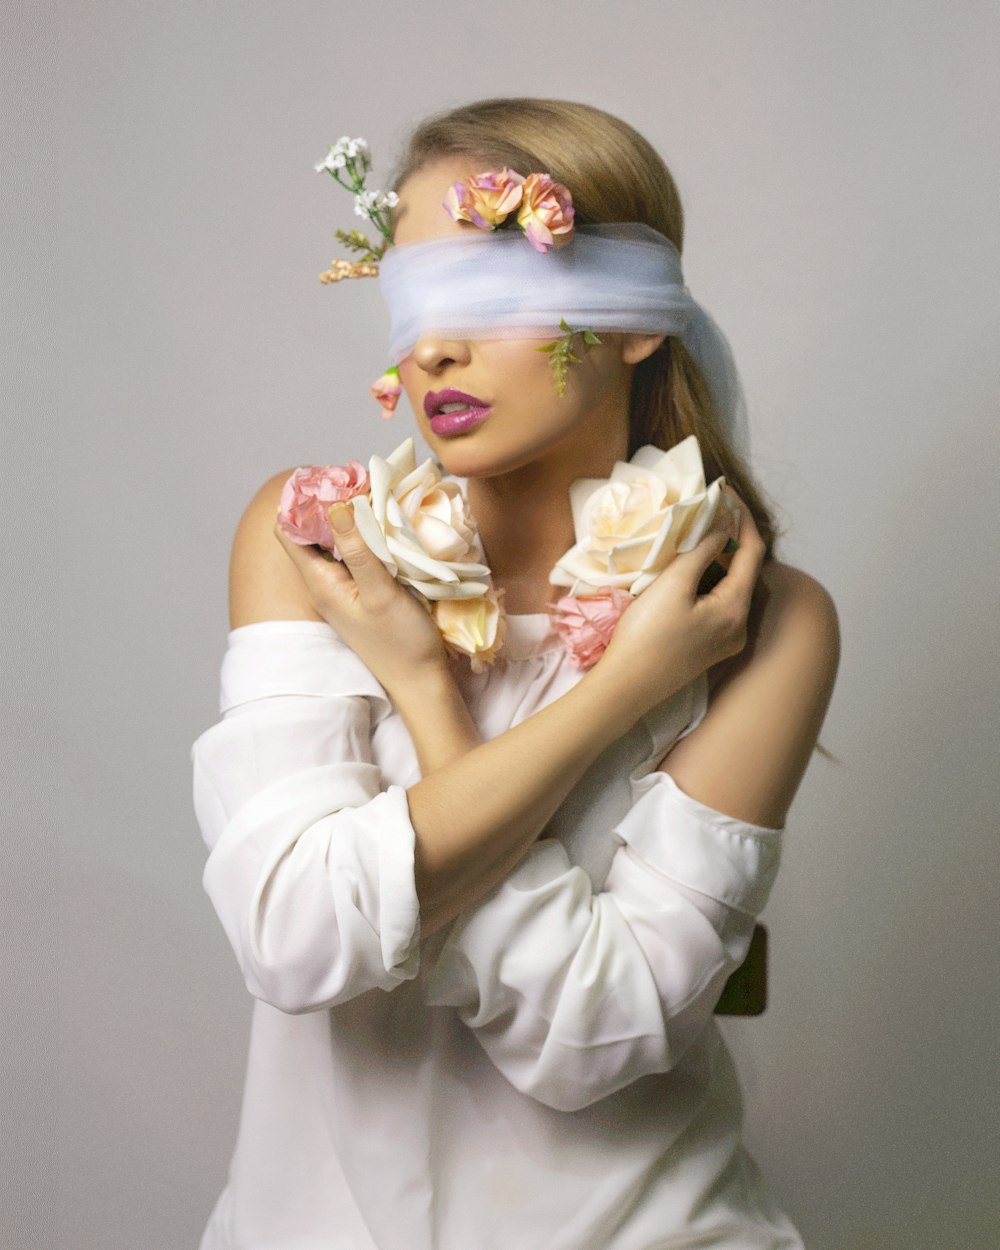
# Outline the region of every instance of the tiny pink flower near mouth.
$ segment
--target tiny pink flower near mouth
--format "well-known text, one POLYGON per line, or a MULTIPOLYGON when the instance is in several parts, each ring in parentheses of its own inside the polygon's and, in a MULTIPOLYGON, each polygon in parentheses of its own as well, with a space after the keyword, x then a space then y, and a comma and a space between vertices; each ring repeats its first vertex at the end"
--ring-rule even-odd
POLYGON ((443 205, 455 221, 471 223, 481 229, 498 229, 520 205, 525 178, 506 167, 500 171, 486 171, 471 178, 466 182, 456 182, 448 189, 443 205))
POLYGON ((549 606, 553 628, 562 640, 564 648, 575 666, 581 669, 589 669, 598 662, 609 644, 620 618, 634 600, 630 592, 605 586, 593 594, 582 597, 565 596, 549 606))
POLYGON ((284 484, 279 505, 278 522, 286 535, 293 541, 302 546, 314 544, 331 551, 336 551, 334 535, 329 523, 328 510, 334 503, 345 502, 369 491, 369 477, 366 468, 359 461, 351 460, 344 465, 306 466, 297 468, 284 484))
POLYGON ((567 245, 572 240, 574 229, 574 211, 571 195, 567 188, 544 173, 531 173, 525 181, 517 219, 532 246, 538 251, 544 253, 551 247, 557 250, 567 245))
POLYGON ((370 386, 372 397, 379 403, 383 410, 383 419, 387 419, 392 416, 397 406, 402 389, 399 371, 396 366, 391 366, 370 386))

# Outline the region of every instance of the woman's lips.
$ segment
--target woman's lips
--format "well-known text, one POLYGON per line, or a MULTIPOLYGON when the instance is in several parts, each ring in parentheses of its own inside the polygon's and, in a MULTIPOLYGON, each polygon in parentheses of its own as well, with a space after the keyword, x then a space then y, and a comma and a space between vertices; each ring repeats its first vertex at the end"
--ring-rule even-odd
POLYGON ((440 436, 446 436, 460 433, 477 425, 489 414, 490 406, 484 401, 475 396, 450 388, 437 392, 430 392, 425 396, 424 405, 425 413, 430 420, 431 431, 440 436), (442 407, 448 407, 451 411, 441 412, 442 407))

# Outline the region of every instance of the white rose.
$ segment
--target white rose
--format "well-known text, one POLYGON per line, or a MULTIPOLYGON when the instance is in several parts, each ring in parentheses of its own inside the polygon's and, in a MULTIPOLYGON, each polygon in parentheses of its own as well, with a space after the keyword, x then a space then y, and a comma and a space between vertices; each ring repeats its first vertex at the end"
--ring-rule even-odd
POLYGON ((480 561, 481 552, 475 524, 459 484, 442 480, 440 471, 430 458, 417 467, 413 439, 409 438, 386 459, 373 455, 369 462, 370 496, 357 496, 352 500, 357 527, 366 543, 393 575, 429 600, 480 598, 489 590, 489 568, 480 561))
POLYGON ((628 462, 616 462, 610 479, 579 479, 570 487, 570 497, 577 543, 558 561, 549 578, 551 584, 570 588, 570 596, 592 595, 604 587, 627 589, 635 596, 645 589, 676 555, 694 548, 711 525, 720 507, 729 511, 734 518, 739 515, 735 506, 722 492, 724 478, 720 477, 706 487, 698 438, 692 434, 666 452, 649 444, 639 449, 628 462))

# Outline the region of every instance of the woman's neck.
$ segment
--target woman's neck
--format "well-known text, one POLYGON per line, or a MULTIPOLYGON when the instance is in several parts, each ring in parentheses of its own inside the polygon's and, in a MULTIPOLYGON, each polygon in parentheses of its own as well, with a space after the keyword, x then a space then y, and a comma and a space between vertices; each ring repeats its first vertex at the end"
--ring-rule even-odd
POLYGON ((603 478, 609 476, 618 455, 609 447, 602 455, 569 462, 562 456, 534 462, 506 474, 467 480, 467 495, 495 584, 505 590, 505 609, 516 614, 545 612, 545 605, 562 593, 547 580, 557 560, 576 542, 569 491, 573 482, 584 477, 603 478))

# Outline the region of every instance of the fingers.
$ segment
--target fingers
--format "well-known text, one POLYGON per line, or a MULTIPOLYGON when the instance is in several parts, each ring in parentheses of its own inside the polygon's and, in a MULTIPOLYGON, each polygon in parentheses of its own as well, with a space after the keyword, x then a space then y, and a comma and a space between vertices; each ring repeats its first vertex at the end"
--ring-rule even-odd
POLYGON ((728 566, 724 576, 716 577, 704 599, 714 600, 735 616, 745 617, 750 610, 750 601, 764 561, 765 545, 750 510, 735 492, 726 485, 725 489, 739 515, 739 528, 735 534, 736 548, 732 555, 723 557, 728 566))
POLYGON ((358 590, 363 602, 370 606, 377 606, 379 600, 396 586, 395 580, 382 562, 368 546, 356 523, 353 505, 349 502, 333 504, 328 510, 328 518, 337 538, 337 549, 358 590))
POLYGON ((765 543, 757 528, 750 510, 744 502, 730 487, 722 488, 738 509, 739 517, 739 528, 735 535, 738 545, 731 557, 726 575, 710 593, 721 599, 730 598, 744 600, 748 604, 762 567, 765 551, 765 543))
POLYGON ((689 551, 676 555, 662 575, 670 582, 681 578, 692 601, 698 596, 699 588, 708 569, 714 564, 719 575, 723 572, 719 563, 731 535, 731 527, 727 518, 716 516, 712 525, 689 551))
POLYGON ((275 534, 306 583, 315 607, 325 616, 328 611, 341 611, 353 601, 370 610, 380 611, 397 587, 395 579, 366 543, 355 522, 353 506, 349 503, 338 503, 328 508, 328 517, 336 538, 336 550, 341 560, 336 560, 330 552, 294 542, 284 531, 276 519, 274 529, 275 534))
POLYGON ((319 548, 313 544, 303 544, 291 539, 279 521, 280 511, 273 526, 274 535, 299 571, 304 574, 308 568, 329 563, 333 566, 330 570, 330 575, 335 577, 337 572, 344 573, 333 552, 319 548))

